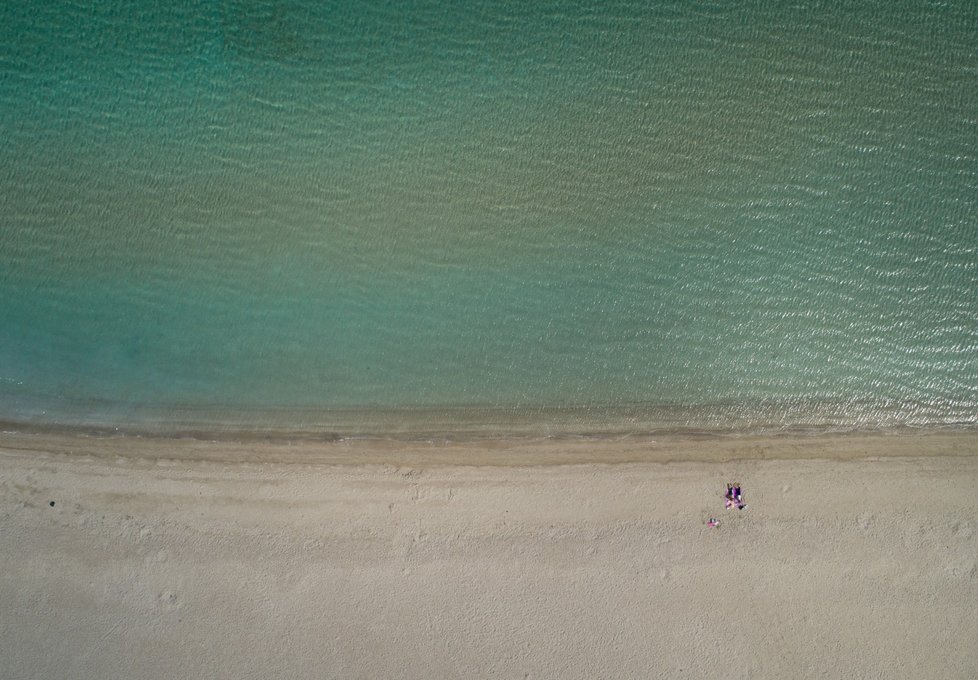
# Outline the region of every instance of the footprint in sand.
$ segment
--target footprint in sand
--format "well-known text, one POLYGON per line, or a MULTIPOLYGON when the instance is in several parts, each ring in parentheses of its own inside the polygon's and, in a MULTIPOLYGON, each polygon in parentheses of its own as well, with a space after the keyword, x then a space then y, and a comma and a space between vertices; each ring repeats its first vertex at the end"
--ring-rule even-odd
POLYGON ((170 590, 163 590, 158 597, 158 601, 161 607, 168 609, 176 608, 178 600, 177 594, 170 590))

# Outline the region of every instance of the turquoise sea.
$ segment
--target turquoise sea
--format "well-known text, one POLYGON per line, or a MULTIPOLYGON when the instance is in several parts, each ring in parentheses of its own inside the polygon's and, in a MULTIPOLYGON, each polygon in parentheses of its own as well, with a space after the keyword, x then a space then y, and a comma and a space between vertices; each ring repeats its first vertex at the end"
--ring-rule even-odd
POLYGON ((204 0, 41 0, 0 6, 0 422, 163 428, 299 429, 355 434, 481 431, 541 434, 684 430, 850 429, 978 425, 978 4, 969 0, 782 3, 686 0, 674 2, 204 0))

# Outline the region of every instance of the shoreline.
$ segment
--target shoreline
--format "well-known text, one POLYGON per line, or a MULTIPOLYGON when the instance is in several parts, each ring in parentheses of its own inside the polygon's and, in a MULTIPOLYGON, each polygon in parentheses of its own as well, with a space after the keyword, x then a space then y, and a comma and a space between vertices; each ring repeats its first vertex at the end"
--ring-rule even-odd
POLYGON ((752 402, 718 402, 698 404, 671 402, 635 402, 615 404, 494 406, 482 404, 416 406, 367 405, 346 407, 254 407, 127 404, 97 401, 65 401, 52 410, 51 405, 4 404, 0 399, 0 430, 104 437, 120 434, 134 437, 241 441, 276 440, 344 441, 348 440, 443 441, 474 442, 481 441, 547 439, 614 439, 626 436, 656 437, 803 436, 846 433, 895 433, 929 431, 978 431, 974 405, 966 402, 931 403, 885 400, 760 400, 752 402))
POLYGON ((0 451, 89 457, 252 463, 283 463, 335 465, 402 465, 420 467, 482 466, 517 467, 588 464, 703 462, 818 459, 843 460, 886 458, 978 456, 978 428, 903 428, 880 431, 833 432, 817 431, 740 434, 710 432, 622 433, 616 435, 512 436, 482 436, 475 438, 435 435, 423 438, 340 437, 328 433, 238 432, 190 432, 167 436, 65 426, 9 429, 9 424, 0 424, 0 451))

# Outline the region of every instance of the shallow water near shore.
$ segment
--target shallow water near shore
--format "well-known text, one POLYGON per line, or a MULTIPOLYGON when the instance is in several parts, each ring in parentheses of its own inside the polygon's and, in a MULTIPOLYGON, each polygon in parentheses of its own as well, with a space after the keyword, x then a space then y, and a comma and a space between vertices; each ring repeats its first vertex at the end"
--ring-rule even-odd
POLYGON ((0 10, 0 197, 0 420, 41 423, 331 430, 351 434, 464 430, 523 433, 971 426, 978 422, 978 9, 971 3, 882 3, 792 10, 726 3, 469 3, 452 10, 435 4, 219 2, 99 4, 96 9, 54 0, 0 10))

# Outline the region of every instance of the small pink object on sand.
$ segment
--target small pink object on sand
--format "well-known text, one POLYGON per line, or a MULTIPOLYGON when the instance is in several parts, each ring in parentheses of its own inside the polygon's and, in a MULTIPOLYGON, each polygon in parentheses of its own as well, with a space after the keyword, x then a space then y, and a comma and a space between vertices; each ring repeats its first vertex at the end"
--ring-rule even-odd
POLYGON ((707 524, 710 527, 717 527, 720 525, 720 521, 714 518, 710 518, 707 524))

